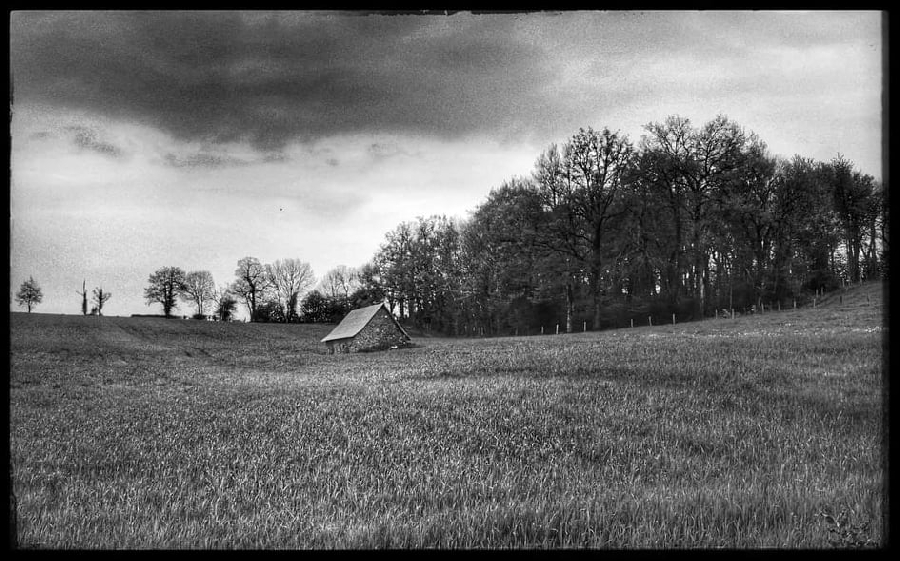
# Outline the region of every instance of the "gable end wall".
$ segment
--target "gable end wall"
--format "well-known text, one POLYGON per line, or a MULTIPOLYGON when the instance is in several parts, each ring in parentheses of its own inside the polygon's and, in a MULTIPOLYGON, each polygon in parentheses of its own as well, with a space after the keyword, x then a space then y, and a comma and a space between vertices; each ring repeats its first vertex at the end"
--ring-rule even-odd
POLYGON ((370 321, 353 339, 349 345, 349 350, 354 352, 366 350, 380 350, 402 345, 409 341, 408 337, 399 329, 385 309, 381 307, 370 321))

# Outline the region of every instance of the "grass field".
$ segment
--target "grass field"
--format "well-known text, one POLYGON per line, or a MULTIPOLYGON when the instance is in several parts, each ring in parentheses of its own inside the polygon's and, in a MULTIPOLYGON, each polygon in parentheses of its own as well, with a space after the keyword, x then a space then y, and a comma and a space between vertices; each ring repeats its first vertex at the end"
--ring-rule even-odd
POLYGON ((47 548, 481 548, 876 547, 884 545, 883 342, 886 338, 880 285, 865 285, 818 308, 777 312, 742 318, 569 335, 460 340, 421 338, 418 347, 379 353, 328 356, 319 342, 330 326, 231 324, 145 318, 90 317, 11 313, 10 454, 20 546, 47 548))

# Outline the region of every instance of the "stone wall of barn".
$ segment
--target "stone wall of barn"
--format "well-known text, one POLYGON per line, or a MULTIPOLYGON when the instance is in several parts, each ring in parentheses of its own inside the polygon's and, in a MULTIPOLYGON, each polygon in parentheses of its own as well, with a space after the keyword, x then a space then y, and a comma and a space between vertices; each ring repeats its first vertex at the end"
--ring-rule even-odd
POLYGON ((384 350, 394 346, 400 346, 409 343, 409 339, 397 326, 386 310, 382 308, 376 313, 365 327, 354 338, 345 338, 326 342, 329 354, 377 350, 384 350))
POLYGON ((385 309, 381 308, 361 331, 354 337, 349 346, 349 350, 353 352, 368 350, 383 350, 395 346, 401 346, 409 340, 398 327, 385 309))

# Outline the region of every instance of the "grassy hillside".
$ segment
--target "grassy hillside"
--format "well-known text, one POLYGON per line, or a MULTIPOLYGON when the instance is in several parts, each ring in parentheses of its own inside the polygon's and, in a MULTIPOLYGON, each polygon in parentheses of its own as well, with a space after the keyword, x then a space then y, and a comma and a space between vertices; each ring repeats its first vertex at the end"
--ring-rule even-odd
POLYGON ((351 355, 327 355, 319 342, 330 326, 232 324, 154 319, 11 314, 10 439, 20 543, 33 547, 121 548, 496 547, 812 547, 879 545, 883 537, 882 392, 883 321, 879 286, 862 286, 816 308, 666 326, 555 336, 460 340, 431 338, 410 349, 351 355))

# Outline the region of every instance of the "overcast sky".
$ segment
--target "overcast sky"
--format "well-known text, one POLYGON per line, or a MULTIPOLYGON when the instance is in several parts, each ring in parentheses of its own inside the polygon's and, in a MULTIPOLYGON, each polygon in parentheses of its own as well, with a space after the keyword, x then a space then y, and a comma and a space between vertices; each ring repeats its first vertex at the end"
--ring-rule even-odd
POLYGON ((435 16, 292 12, 12 12, 10 24, 11 95, 10 296, 32 275, 45 295, 36 312, 79 314, 81 282, 113 292, 104 314, 161 313, 161 305, 146 306, 142 296, 150 273, 165 266, 211 271, 219 286, 233 281, 237 260, 253 255, 265 263, 289 257, 309 261, 318 277, 337 265, 360 266, 373 256, 387 231, 418 216, 442 214, 464 218, 507 178, 529 175, 539 152, 586 127, 618 129, 637 144, 646 124, 677 114, 699 125, 722 113, 762 138, 774 154, 829 160, 840 153, 880 181, 882 174, 882 33, 880 12, 735 12, 581 12, 435 16))

